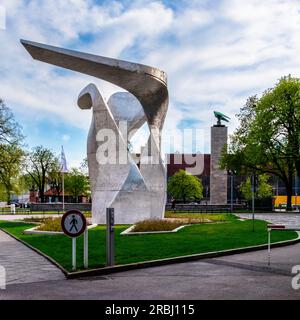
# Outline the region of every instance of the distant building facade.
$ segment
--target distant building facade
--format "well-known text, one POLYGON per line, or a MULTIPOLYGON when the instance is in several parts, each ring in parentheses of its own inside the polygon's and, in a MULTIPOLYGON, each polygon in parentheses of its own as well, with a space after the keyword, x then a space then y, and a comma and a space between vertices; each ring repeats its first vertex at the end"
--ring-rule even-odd
MULTIPOLYGON (((45 199, 44 203, 62 203, 63 199, 62 192, 58 192, 55 188, 49 188, 44 194, 45 199)), ((67 192, 65 192, 64 199, 65 203, 77 203, 75 202, 82 203, 86 203, 90 202, 90 200, 87 196, 83 195, 78 196, 78 198, 71 195, 67 192)), ((29 202, 32 203, 41 203, 41 200, 39 196, 39 192, 35 190, 31 190, 29 194, 29 202)))
MULTIPOLYGON (((188 158, 195 157, 197 154, 167 154, 166 157, 167 179, 168 179, 178 171, 181 169, 184 170, 188 168, 192 168, 196 164, 190 164, 186 163, 185 159, 188 158), (176 162, 181 156, 181 163, 176 162)), ((203 154, 203 169, 201 173, 196 175, 202 181, 203 189, 203 193, 204 201, 208 201, 210 197, 210 177, 211 169, 210 171, 211 155, 209 154, 203 154)), ((278 197, 278 203, 282 203, 285 202, 286 191, 284 183, 278 177, 271 176, 269 181, 272 186, 273 190, 273 195, 278 197)), ((244 199, 239 189, 241 183, 246 180, 247 176, 233 176, 233 202, 239 202, 244 199)), ((300 180, 295 177, 293 183, 293 195, 298 196, 297 198, 293 197, 293 203, 298 202, 296 203, 300 204, 300 180)), ((231 177, 228 174, 227 183, 227 201, 230 202, 231 196, 231 186, 230 181, 231 177)))

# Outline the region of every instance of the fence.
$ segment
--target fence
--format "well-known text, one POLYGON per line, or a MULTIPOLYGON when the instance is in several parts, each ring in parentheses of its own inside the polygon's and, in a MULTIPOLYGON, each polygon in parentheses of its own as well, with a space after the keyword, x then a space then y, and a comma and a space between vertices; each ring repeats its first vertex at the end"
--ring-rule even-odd
MULTIPOLYGON (((18 213, 22 213, 27 214, 25 213, 44 212, 42 213, 53 212, 62 213, 63 211, 63 205, 60 203, 31 203, 28 208, 16 208, 16 212, 18 213)), ((65 203, 65 211, 67 211, 71 209, 74 209, 82 211, 91 211, 91 203, 65 203)), ((0 208, 0 213, 4 213, 8 214, 12 211, 11 210, 9 206, 5 207, 0 208)))

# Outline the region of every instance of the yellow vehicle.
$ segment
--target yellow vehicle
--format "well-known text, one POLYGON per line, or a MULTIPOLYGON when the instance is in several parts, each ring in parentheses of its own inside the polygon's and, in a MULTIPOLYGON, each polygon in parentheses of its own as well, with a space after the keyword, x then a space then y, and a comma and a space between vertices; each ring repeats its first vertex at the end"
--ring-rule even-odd
MULTIPOLYGON (((283 207, 285 207, 287 202, 287 196, 274 196, 274 205, 275 207, 279 207, 281 205, 283 207)), ((299 206, 300 206, 300 197, 299 195, 297 196, 292 196, 292 205, 299 206)))

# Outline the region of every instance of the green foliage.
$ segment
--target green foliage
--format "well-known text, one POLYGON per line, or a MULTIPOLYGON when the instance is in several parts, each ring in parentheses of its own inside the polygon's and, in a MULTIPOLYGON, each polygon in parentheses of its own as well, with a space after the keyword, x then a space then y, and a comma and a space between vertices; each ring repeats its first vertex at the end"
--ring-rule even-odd
POLYGON ((192 200, 200 200, 203 196, 203 188, 201 180, 199 178, 192 175, 184 170, 180 170, 173 175, 173 176, 169 178, 168 185, 168 193, 172 196, 177 199, 182 199, 184 202, 192 200))
POLYGON ((55 158, 48 173, 46 178, 47 182, 51 188, 55 190, 56 194, 59 197, 61 195, 62 191, 62 173, 60 172, 61 168, 60 162, 59 162, 58 158, 55 158))
POLYGON ((67 192, 76 199, 76 202, 78 202, 78 197, 81 195, 86 195, 86 196, 90 194, 89 181, 88 177, 82 172, 79 169, 73 168, 69 173, 65 175, 65 191, 67 192))
MULTIPOLYGON (((265 174, 262 174, 258 176, 258 187, 256 192, 255 193, 255 198, 259 199, 271 197, 272 195, 272 187, 273 186, 268 183, 269 176, 265 174)), ((251 179, 249 176, 240 186, 240 190, 246 200, 251 200, 252 198, 252 188, 251 179)))
POLYGON ((251 172, 266 173, 279 177, 284 183, 287 191, 287 210, 291 209, 292 184, 293 176, 296 172, 300 173, 300 80, 289 75, 280 79, 274 88, 266 90, 260 98, 253 96, 248 99, 246 104, 240 111, 238 115, 240 125, 231 137, 231 142, 228 148, 228 154, 224 151, 220 162, 221 168, 225 168, 247 173, 251 172))
MULTIPOLYGON (((62 228, 61 228, 61 217, 58 217, 59 218, 47 217, 47 218, 40 218, 40 219, 34 218, 32 221, 40 223, 41 225, 39 226, 38 230, 40 230, 40 231, 55 231, 55 232, 62 232, 62 228)), ((27 220, 29 222, 30 220, 27 220)), ((26 221, 26 219, 24 219, 26 221)), ((88 225, 89 225, 89 222, 88 225)))
MULTIPOLYGON (((12 112, 5 104, 3 100, 0 97, 0 145, 11 144, 18 144, 22 141, 23 137, 21 133, 21 129, 19 125, 16 121, 12 112)), ((0 147, 0 155, 1 153, 1 145, 0 147)))
POLYGON ((5 202, 7 201, 7 197, 5 188, 3 184, 1 182, 0 184, 0 202, 5 202))
POLYGON ((31 152, 27 154, 27 160, 26 164, 25 169, 28 175, 27 178, 30 181, 29 184, 36 186, 39 191, 39 195, 41 199, 41 202, 44 202, 44 196, 45 188, 49 174, 55 170, 57 170, 58 160, 55 155, 51 150, 46 148, 42 146, 38 146, 33 148, 31 152))
POLYGON ((272 196, 273 194, 272 186, 269 182, 268 184, 269 176, 265 174, 261 174, 263 175, 259 175, 258 180, 259 185, 258 186, 258 198, 267 198, 272 196))
POLYGON ((138 222, 135 225, 133 232, 140 232, 159 231, 170 231, 184 224, 183 222, 177 221, 162 220, 156 219, 148 219, 150 220, 146 220, 138 222))
POLYGON ((41 221, 41 225, 38 229, 38 230, 43 231, 49 231, 62 232, 61 223, 61 218, 53 218, 49 217, 51 218, 45 218, 41 221))
POLYGON ((0 169, 0 182, 2 193, 1 191, 2 196, 1 197, 3 201, 5 193, 5 201, 9 202, 11 196, 13 192, 19 194, 22 188, 20 177, 21 167, 24 157, 24 153, 20 147, 16 144, 1 144, 0 169))
POLYGON ((2 99, 0 99, 0 201, 5 201, 9 202, 11 197, 12 193, 17 193, 21 190, 21 185, 19 185, 19 179, 21 168, 21 166, 24 154, 20 146, 20 144, 23 138, 19 124, 17 123, 11 110, 7 107, 2 99))

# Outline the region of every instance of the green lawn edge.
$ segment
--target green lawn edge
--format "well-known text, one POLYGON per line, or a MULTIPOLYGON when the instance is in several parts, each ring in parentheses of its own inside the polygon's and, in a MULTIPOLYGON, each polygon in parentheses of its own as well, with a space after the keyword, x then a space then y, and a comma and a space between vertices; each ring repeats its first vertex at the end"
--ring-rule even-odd
MULTIPOLYGON (((255 220, 255 232, 252 232, 252 220, 242 221, 234 220, 224 223, 204 224, 187 226, 176 233, 143 235, 127 236, 122 236, 119 234, 129 226, 115 226, 116 265, 119 265, 163 259, 203 253, 248 247, 265 244, 267 243, 267 222, 260 220, 255 220)), ((29 223, 5 221, 0 221, 0 227, 6 231, 37 249, 50 257, 67 270, 71 272, 71 239, 63 235, 24 235, 23 231, 34 226, 33 224, 29 223)), ((104 267, 106 259, 105 246, 106 234, 104 226, 99 226, 89 231, 89 268, 95 268, 104 267)), ((281 241, 297 239, 298 235, 295 231, 274 231, 272 234, 272 243, 281 241)), ((83 268, 83 238, 82 236, 77 239, 77 265, 79 270, 83 268)))

